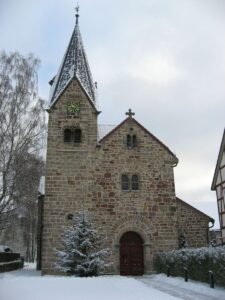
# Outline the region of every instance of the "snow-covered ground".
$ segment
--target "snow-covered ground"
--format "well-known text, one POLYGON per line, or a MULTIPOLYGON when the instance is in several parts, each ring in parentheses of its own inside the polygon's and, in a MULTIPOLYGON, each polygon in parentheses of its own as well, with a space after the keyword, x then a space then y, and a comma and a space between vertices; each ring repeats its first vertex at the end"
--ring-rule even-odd
POLYGON ((88 278, 84 278, 60 276, 41 276, 40 272, 34 271, 34 265, 26 264, 24 269, 5 273, 0 273, 0 299, 3 300, 76 300, 151 300, 176 300, 180 299, 203 300, 225 299, 225 289, 222 288, 210 289, 207 284, 203 284, 191 281, 192 282, 185 283, 182 278, 168 278, 164 275, 156 275, 136 277, 107 276, 88 278))

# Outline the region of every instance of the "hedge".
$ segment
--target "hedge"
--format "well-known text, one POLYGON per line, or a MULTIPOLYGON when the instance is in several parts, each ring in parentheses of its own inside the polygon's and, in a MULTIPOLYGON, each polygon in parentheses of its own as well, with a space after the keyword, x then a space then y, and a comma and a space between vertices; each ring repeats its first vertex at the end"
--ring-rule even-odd
POLYGON ((221 246, 219 247, 204 247, 195 249, 189 248, 191 249, 186 248, 178 250, 173 250, 169 252, 163 252, 157 255, 154 264, 156 271, 160 273, 167 273, 169 268, 170 275, 174 276, 184 276, 184 269, 187 268, 188 272, 188 277, 191 279, 204 282, 209 282, 209 271, 212 271, 214 275, 215 283, 222 286, 225 286, 225 246, 221 246))

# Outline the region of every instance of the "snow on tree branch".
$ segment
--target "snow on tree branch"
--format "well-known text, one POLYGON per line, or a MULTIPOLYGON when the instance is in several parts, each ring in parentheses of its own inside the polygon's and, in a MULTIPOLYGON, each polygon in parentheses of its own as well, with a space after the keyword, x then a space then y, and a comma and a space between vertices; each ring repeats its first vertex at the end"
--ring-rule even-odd
POLYGON ((101 249, 103 238, 100 234, 101 229, 95 227, 93 221, 88 212, 78 212, 73 219, 73 224, 71 227, 64 229, 63 250, 55 250, 58 257, 58 261, 56 264, 56 270, 63 272, 80 276, 84 277, 89 276, 96 276, 105 271, 105 270, 110 264, 106 262, 110 255, 109 249, 101 249))

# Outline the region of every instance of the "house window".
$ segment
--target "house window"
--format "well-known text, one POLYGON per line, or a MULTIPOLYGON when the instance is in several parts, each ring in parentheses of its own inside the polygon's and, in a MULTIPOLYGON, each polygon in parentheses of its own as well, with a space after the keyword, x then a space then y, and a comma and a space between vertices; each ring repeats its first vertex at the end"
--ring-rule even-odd
POLYGON ((81 143, 81 129, 75 129, 74 132, 74 143, 81 143))
POLYGON ((123 190, 129 190, 129 177, 126 175, 122 175, 121 179, 122 189, 123 190))
POLYGON ((139 188, 139 183, 138 176, 136 175, 132 175, 131 180, 131 189, 134 190, 138 190, 139 188))
POLYGON ((72 142, 72 130, 70 129, 65 129, 64 132, 64 141, 65 143, 69 143, 72 142))

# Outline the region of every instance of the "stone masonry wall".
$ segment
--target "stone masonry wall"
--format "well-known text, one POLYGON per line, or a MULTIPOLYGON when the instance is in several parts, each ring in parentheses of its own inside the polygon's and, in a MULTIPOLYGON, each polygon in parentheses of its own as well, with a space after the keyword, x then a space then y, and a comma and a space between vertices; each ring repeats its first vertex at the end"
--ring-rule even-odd
POLYGON ((67 215, 83 209, 91 212, 107 237, 105 245, 112 248, 114 263, 110 272, 119 273, 119 239, 124 232, 131 230, 138 232, 144 240, 145 272, 152 272, 152 261, 154 254, 160 251, 176 248, 178 243, 177 234, 177 218, 172 161, 172 154, 148 134, 130 118, 114 132, 102 141, 100 147, 96 147, 97 127, 97 114, 77 82, 73 81, 49 113, 46 183, 46 193, 44 202, 42 248, 42 267, 43 273, 54 273, 54 264, 56 259, 54 249, 61 247, 62 227, 69 224, 67 215), (81 145, 67 144, 63 143, 63 129, 69 126, 82 128, 82 141, 81 145), (124 173, 129 175, 136 174, 140 177, 140 191, 121 191, 121 177, 124 173), (76 100, 81 103, 81 109, 80 116, 75 118, 67 118, 66 111, 66 101, 76 100), (128 150, 126 144, 126 135, 131 132, 137 135, 137 147, 128 150))
POLYGON ((130 118, 115 131, 107 137, 101 142, 101 146, 96 153, 96 160, 93 171, 95 192, 93 191, 90 199, 97 210, 108 234, 111 238, 110 242, 111 246, 114 250, 114 272, 119 273, 119 246, 119 238, 127 231, 132 230, 138 232, 142 237, 145 242, 144 250, 145 260, 145 273, 152 271, 152 260, 155 253, 175 248, 177 247, 177 219, 172 162, 171 154, 152 138, 130 118), (123 191, 121 188, 121 174, 126 174, 130 177, 134 174, 138 174, 140 187, 138 191, 123 191), (128 150, 126 143, 126 137, 129 132, 137 136, 137 146, 128 150))
POLYGON ((208 245, 208 241, 209 227, 210 217, 209 217, 183 201, 178 198, 177 198, 178 220, 179 234, 185 233, 187 239, 188 247, 201 247, 206 246, 208 245))
POLYGON ((49 113, 47 155, 46 172, 45 195, 43 210, 42 248, 42 271, 51 273, 54 272, 55 254, 55 248, 61 247, 62 231, 63 225, 68 225, 67 214, 85 208, 90 209, 90 204, 85 199, 86 188, 89 184, 88 171, 93 158, 91 154, 96 147, 97 127, 97 116, 96 111, 92 106, 78 83, 74 80, 67 88, 61 96, 59 100, 51 109, 49 113), (82 144, 68 144, 64 143, 64 137, 63 132, 66 127, 79 127, 82 131, 82 144), (80 101, 81 111, 79 116, 74 118, 67 118, 66 103, 71 100, 80 101))
MULTIPOLYGON (((119 273, 119 242, 122 235, 127 231, 134 231, 140 234, 144 242, 144 256, 145 274, 153 271, 152 263, 154 255, 161 251, 171 250, 178 247, 178 213, 185 214, 183 207, 179 207, 179 212, 177 212, 177 203, 175 195, 173 169, 173 165, 176 160, 172 153, 147 132, 133 119, 129 118, 110 134, 97 144, 97 112, 88 100, 85 93, 77 82, 73 81, 67 88, 58 101, 50 110, 49 117, 45 197, 44 201, 43 216, 42 251, 42 268, 43 274, 55 274, 54 265, 56 260, 55 249, 62 247, 63 226, 69 226, 71 221, 67 219, 68 214, 87 209, 93 216, 97 225, 102 228, 102 234, 106 236, 103 247, 110 247, 112 251, 112 258, 113 264, 110 273, 119 273), (82 144, 66 144, 63 140, 63 130, 68 127, 79 127, 82 131, 82 144), (140 181, 140 187, 138 191, 121 191, 121 174, 133 175, 138 174, 140 181), (80 115, 74 118, 68 118, 66 114, 66 102, 72 100, 79 101, 81 106, 80 115), (135 134, 137 138, 137 146, 131 149, 127 149, 126 140, 127 134, 135 134)), ((180 225, 185 226, 184 217, 179 218, 180 225)), ((204 217, 199 225, 206 224, 204 217)))

